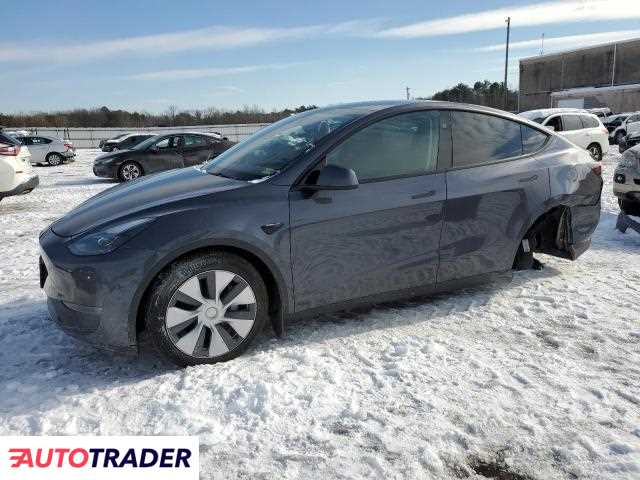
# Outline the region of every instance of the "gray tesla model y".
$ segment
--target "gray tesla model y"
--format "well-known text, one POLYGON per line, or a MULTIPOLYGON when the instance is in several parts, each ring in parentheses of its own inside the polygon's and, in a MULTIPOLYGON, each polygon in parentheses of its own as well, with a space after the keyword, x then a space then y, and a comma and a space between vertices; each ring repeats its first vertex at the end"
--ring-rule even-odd
POLYGON ((575 261, 587 248, 600 217, 601 169, 585 151, 539 125, 501 111, 476 106, 434 102, 371 102, 322 108, 291 116, 264 129, 204 165, 172 170, 118 185, 84 202, 41 234, 41 283, 47 295, 50 315, 63 329, 94 344, 117 350, 135 351, 142 329, 167 358, 181 365, 226 361, 242 353, 265 324, 270 322, 278 336, 285 332, 287 319, 295 316, 420 295, 480 281, 495 273, 532 267, 536 251, 575 261))

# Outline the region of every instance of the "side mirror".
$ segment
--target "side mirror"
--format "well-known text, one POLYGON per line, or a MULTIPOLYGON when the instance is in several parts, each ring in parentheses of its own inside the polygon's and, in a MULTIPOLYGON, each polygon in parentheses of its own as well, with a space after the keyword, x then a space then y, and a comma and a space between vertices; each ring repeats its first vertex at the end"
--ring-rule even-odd
POLYGON ((349 169, 335 165, 327 165, 320 171, 315 184, 304 185, 303 189, 314 190, 345 190, 358 188, 359 183, 356 174, 352 169, 349 169))
POLYGON ((159 151, 159 147, 156 145, 152 145, 149 149, 149 151, 153 153, 157 153, 159 151))
POLYGON ((554 125, 545 125, 546 128, 552 131, 555 131, 556 129, 554 125))

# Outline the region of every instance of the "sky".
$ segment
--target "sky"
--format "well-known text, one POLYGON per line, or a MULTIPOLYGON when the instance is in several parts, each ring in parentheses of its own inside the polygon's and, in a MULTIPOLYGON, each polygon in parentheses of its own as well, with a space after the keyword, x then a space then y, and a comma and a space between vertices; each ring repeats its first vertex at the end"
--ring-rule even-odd
POLYGON ((427 97, 441 89, 478 80, 503 81, 504 74, 505 17, 511 16, 510 88, 518 88, 518 59, 540 54, 542 33, 547 53, 640 36, 640 0, 568 0, 539 2, 511 0, 468 1, 386 0, 264 0, 260 1, 152 0, 3 0, 0 10, 3 21, 0 31, 0 113, 103 107, 163 112, 172 104, 181 109, 233 109, 256 105, 268 110, 308 104, 324 105, 350 101, 403 98, 408 85, 412 97, 427 97))

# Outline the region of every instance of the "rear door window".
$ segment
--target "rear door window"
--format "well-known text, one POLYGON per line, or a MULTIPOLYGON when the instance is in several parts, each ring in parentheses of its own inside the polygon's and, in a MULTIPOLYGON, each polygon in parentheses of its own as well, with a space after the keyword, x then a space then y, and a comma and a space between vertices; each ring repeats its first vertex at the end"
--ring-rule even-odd
POLYGON ((565 131, 579 130, 584 129, 579 115, 562 115, 564 130, 565 131))
POLYGON ((490 163, 522 155, 523 150, 522 143, 521 124, 513 121, 486 114, 470 112, 452 111, 453 150, 453 167, 463 167, 490 163))

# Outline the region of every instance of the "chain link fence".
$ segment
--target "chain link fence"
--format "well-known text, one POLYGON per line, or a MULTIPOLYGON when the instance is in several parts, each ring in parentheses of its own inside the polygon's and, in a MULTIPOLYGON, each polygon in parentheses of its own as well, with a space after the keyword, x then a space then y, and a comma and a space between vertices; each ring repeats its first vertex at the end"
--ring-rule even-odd
POLYGON ((217 132, 235 142, 241 141, 269 124, 265 123, 250 124, 212 125, 169 127, 123 128, 54 128, 36 127, 4 128, 8 131, 15 130, 26 130, 35 135, 52 136, 71 141, 76 148, 97 148, 100 141, 120 134, 134 132, 152 132, 160 134, 186 132, 217 132))

